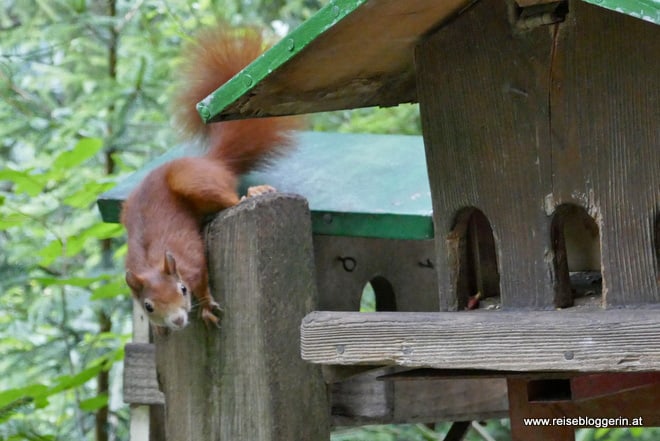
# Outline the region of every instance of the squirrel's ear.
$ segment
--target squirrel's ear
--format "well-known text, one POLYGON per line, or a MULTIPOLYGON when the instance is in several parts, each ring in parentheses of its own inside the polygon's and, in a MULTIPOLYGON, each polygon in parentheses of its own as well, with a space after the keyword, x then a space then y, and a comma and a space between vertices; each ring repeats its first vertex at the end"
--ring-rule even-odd
POLYGON ((136 275, 132 272, 131 271, 127 271, 125 275, 125 278, 126 282, 131 289, 136 293, 142 290, 143 286, 143 282, 141 278, 136 275))
POLYGON ((164 266, 164 270, 165 274, 172 275, 177 275, 175 258, 174 257, 171 253, 167 252, 165 252, 164 266))

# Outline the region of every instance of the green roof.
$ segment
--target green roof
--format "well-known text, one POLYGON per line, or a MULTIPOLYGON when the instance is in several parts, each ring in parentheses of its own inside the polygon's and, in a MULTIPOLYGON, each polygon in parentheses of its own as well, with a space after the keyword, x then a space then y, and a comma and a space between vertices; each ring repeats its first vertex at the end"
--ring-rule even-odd
MULTIPOLYGON (((402 239, 428 239, 433 237, 431 197, 426 170, 423 140, 418 136, 351 134, 339 134, 315 132, 303 132, 298 135, 298 148, 262 171, 250 173, 241 180, 241 194, 248 186, 268 184, 283 192, 300 194, 308 200, 312 214, 313 230, 315 234, 402 239)), ((98 199, 98 203, 104 222, 119 222, 121 203, 150 170, 169 160, 194 153, 190 147, 182 146, 153 161, 98 199)))
POLYGON ((586 2, 637 18, 656 24, 660 24, 660 1, 656 0, 585 0, 586 2))
MULTIPOLYGON (((256 60, 223 86, 199 103, 198 109, 205 122, 271 115, 299 114, 373 106, 388 106, 417 101, 413 58, 416 43, 427 34, 460 14, 474 0, 332 0, 316 14, 256 60)), ((660 0, 585 0, 590 3, 660 25, 660 0)), ((535 5, 549 0, 518 0, 519 4, 535 5)))
POLYGON ((414 1, 370 0, 333 0, 223 86, 198 104, 199 113, 206 122, 239 118, 273 115, 299 114, 342 109, 373 106, 389 106, 416 101, 416 88, 413 64, 413 52, 419 37, 459 12, 471 0, 418 0, 414 1))

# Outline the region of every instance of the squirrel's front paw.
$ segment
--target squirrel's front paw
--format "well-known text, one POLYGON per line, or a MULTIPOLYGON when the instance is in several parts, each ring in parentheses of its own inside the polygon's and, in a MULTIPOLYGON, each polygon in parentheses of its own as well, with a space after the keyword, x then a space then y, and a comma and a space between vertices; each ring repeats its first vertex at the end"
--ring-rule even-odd
POLYGON ((201 307, 201 316, 205 323, 207 327, 211 327, 211 326, 219 328, 221 319, 223 312, 223 310, 216 301, 211 301, 201 307))
POLYGON ((253 186, 248 188, 247 193, 241 200, 252 197, 259 196, 264 194, 278 192, 274 187, 267 185, 259 185, 257 186, 253 186))

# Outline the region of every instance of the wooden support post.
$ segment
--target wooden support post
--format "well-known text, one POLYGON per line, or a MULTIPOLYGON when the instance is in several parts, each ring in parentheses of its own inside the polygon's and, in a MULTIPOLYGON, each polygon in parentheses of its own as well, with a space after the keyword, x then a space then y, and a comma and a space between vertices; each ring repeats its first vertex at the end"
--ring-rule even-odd
POLYGON ((164 397, 159 389, 156 372, 155 350, 154 345, 149 343, 149 323, 141 306, 134 299, 133 310, 133 336, 132 343, 126 344, 125 351, 123 386, 124 392, 124 401, 131 405, 130 420, 130 441, 164 441, 164 434, 162 430, 162 421, 164 397))
MULTIPOLYGON (((331 384, 332 422, 333 426, 350 426, 370 424, 387 424, 420 423, 447 421, 468 421, 493 418, 505 418, 508 414, 508 409, 506 379, 502 378, 445 378, 431 377, 423 378, 388 376, 388 372, 397 372, 391 368, 373 370, 337 383, 331 384)), ((337 369, 335 367, 323 366, 326 372, 337 369)))
POLYGON ((310 216, 306 201, 300 197, 277 194, 272 194, 248 200, 220 214, 207 228, 207 244, 212 293, 224 309, 221 329, 206 329, 201 320, 193 320, 188 329, 157 339, 157 356, 159 379, 166 398, 167 439, 171 441, 203 439, 242 441, 272 441, 298 439, 320 440, 329 439, 329 411, 326 388, 319 367, 303 362, 299 354, 299 326, 303 316, 314 308, 316 299, 310 216))
POLYGON ((465 437, 471 426, 471 421, 459 421, 452 424, 443 441, 462 441, 465 437))

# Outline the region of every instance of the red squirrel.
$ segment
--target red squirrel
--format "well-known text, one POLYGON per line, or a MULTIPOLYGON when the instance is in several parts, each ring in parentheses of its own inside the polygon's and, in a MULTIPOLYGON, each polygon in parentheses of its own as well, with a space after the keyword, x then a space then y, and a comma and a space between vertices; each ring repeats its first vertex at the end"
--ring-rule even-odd
POLYGON ((240 71, 266 49, 260 31, 251 28, 239 29, 218 26, 203 32, 183 50, 184 60, 178 94, 173 98, 175 123, 188 138, 201 140, 207 152, 202 156, 176 159, 152 170, 123 203, 121 222, 126 227, 128 238, 128 251, 126 259, 126 281, 133 295, 139 302, 157 331, 183 329, 188 323, 192 305, 191 294, 196 298, 201 309, 201 316, 207 325, 218 325, 221 310, 210 293, 202 229, 205 217, 238 203, 237 184, 238 176, 252 169, 292 144, 291 130, 297 128, 298 122, 290 118, 265 118, 234 121, 204 125, 196 111, 196 104, 240 71))

